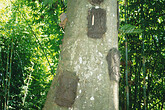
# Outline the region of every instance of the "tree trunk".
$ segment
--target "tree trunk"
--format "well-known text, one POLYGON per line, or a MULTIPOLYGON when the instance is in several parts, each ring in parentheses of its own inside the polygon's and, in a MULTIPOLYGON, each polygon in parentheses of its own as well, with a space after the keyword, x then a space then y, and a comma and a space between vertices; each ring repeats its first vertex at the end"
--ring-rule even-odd
POLYGON ((67 16, 68 20, 65 30, 65 34, 63 43, 58 67, 57 74, 53 80, 52 84, 48 93, 46 102, 44 106, 43 110, 119 110, 119 98, 118 94, 119 82, 119 54, 117 49, 118 47, 118 42, 117 19, 117 0, 68 0, 67 16))

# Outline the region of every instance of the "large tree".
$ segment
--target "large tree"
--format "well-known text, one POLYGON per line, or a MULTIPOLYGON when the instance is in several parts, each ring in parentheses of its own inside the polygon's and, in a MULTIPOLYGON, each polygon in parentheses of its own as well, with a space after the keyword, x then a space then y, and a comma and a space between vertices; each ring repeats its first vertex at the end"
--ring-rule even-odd
POLYGON ((117 49, 118 47, 117 12, 117 0, 69 0, 67 6, 67 16, 68 20, 66 25, 64 38, 61 50, 61 53, 57 73, 53 80, 52 84, 48 93, 46 102, 44 106, 43 110, 65 110, 69 109, 76 110, 118 110, 119 108, 118 84, 120 75, 119 74, 119 53, 117 49))

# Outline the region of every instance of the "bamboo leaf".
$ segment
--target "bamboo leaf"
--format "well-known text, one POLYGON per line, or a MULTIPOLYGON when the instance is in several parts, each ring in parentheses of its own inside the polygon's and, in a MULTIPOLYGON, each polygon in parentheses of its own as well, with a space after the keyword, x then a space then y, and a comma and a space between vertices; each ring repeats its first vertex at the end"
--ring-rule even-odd
POLYGON ((130 34, 142 33, 144 31, 142 29, 136 28, 136 26, 130 24, 126 24, 122 26, 119 30, 119 32, 123 33, 130 34))

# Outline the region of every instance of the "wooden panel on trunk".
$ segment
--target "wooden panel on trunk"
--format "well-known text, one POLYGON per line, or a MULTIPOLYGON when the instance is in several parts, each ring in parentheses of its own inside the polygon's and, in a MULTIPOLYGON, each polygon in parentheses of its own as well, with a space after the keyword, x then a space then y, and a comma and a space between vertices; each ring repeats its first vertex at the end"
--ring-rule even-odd
POLYGON ((67 71, 65 71, 61 74, 60 75, 58 79, 58 83, 55 94, 55 101, 57 105, 65 107, 71 107, 73 104, 75 100, 76 96, 77 88, 77 84, 79 80, 77 76, 76 77, 76 73, 67 71))
POLYGON ((88 34, 87 32, 88 37, 95 38, 102 38, 103 35, 106 31, 106 11, 103 9, 99 8, 95 9, 97 8, 93 8, 89 10, 88 15, 88 19, 87 17, 88 21, 88 34))
POLYGON ((92 4, 99 4, 103 2, 105 0, 90 0, 88 1, 92 4))

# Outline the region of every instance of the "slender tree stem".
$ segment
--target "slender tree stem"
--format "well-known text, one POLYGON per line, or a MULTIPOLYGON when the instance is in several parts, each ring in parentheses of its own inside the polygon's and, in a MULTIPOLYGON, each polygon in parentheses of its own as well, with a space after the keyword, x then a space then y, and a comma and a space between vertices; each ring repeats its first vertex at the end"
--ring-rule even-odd
MULTIPOLYGON (((126 56, 126 72, 125 70, 126 74, 125 72, 126 84, 126 95, 127 99, 126 97, 127 101, 127 108, 126 106, 127 110, 129 110, 129 92, 128 79, 128 47, 127 38, 127 34, 126 36, 125 41, 125 45, 126 51, 125 49, 126 53, 125 52, 126 56)), ((127 0, 125 0, 125 23, 127 23, 127 0)))
POLYGON ((10 93, 10 85, 11 79, 12 65, 12 60, 13 46, 13 39, 12 37, 11 47, 10 60, 9 74, 8 83, 8 92, 7 101, 7 105, 9 105, 9 101, 10 93))
MULTIPOLYGON (((146 110, 146 84, 145 80, 146 76, 145 63, 145 55, 144 51, 145 47, 144 42, 145 35, 144 31, 143 31, 142 36, 142 41, 143 39, 142 44, 142 54, 143 60, 142 58, 143 62, 142 60, 143 68, 143 89, 144 103, 144 110, 146 110)), ((143 2, 144 2, 146 1, 141 1, 141 11, 142 25, 142 29, 144 30, 145 29, 145 25, 144 22, 145 24, 144 18, 145 20, 144 16, 143 7, 143 2)))
POLYGON ((7 110, 7 105, 8 107, 7 102, 7 95, 8 97, 7 93, 8 95, 7 91, 8 79, 8 73, 9 59, 9 44, 8 46, 7 57, 6 68, 6 72, 5 85, 5 95, 4 98, 5 98, 4 102, 5 100, 4 105, 4 110, 7 110))

